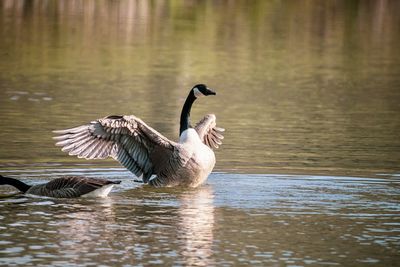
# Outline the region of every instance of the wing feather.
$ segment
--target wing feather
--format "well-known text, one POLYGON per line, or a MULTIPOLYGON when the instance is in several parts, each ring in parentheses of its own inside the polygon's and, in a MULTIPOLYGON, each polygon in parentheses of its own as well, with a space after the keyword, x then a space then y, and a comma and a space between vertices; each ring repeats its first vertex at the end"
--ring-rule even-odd
POLYGON ((103 159, 108 157, 112 157, 138 177, 142 176, 144 181, 147 182, 152 174, 158 174, 162 172, 170 172, 184 165, 184 160, 178 158, 174 164, 166 164, 172 157, 177 149, 178 144, 169 140, 152 128, 146 125, 143 121, 136 117, 132 116, 109 116, 89 123, 89 124, 76 127, 70 129, 54 131, 58 136, 53 138, 57 141, 56 145, 62 147, 62 151, 80 158, 93 159, 103 159), (159 162, 154 162, 156 158, 159 162), (160 162, 165 164, 160 166, 160 162))
POLYGON ((195 129, 197 132, 200 138, 203 142, 205 144, 211 148, 217 148, 221 145, 224 138, 225 137, 221 134, 226 130, 222 129, 224 128, 216 127, 216 116, 213 114, 207 114, 203 119, 199 121, 195 127, 195 129))

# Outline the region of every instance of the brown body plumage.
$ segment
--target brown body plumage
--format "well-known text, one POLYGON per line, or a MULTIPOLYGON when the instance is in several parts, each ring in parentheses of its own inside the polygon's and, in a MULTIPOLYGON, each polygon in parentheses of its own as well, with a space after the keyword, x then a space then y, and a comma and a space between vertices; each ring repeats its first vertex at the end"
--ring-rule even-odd
POLYGON ((120 183, 120 181, 112 181, 104 179, 95 178, 79 177, 71 176, 73 177, 63 177, 54 179, 44 184, 35 185, 31 186, 19 180, 8 177, 0 176, 0 184, 5 184, 14 186, 22 192, 28 194, 59 198, 72 198, 84 196, 104 197, 107 196, 113 186, 120 183))

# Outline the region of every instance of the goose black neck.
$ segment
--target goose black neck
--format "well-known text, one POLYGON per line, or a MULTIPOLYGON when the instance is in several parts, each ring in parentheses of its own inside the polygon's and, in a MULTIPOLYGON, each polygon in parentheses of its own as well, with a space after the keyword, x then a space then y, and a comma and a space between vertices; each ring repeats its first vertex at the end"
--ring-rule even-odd
POLYGON ((30 188, 31 188, 31 186, 26 184, 23 182, 13 178, 5 177, 0 175, 0 184, 5 184, 10 185, 15 187, 19 190, 24 193, 30 188))
POLYGON ((186 130, 190 127, 190 113, 192 105, 196 99, 196 98, 192 89, 186 99, 186 100, 182 109, 180 120, 180 131, 179 136, 186 130))

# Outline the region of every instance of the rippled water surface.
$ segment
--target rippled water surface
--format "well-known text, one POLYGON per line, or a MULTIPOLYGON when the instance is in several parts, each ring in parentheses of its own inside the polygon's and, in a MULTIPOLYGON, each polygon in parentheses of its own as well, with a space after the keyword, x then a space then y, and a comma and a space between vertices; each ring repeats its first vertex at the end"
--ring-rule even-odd
MULTIPOLYGON (((400 243, 400 197, 400 177, 384 177, 380 178, 296 175, 277 175, 212 173, 207 184, 199 188, 188 190, 147 188, 134 183, 126 171, 115 169, 69 170, 57 170, 73 175, 82 175, 123 179, 123 181, 107 199, 57 199, 22 196, 5 197, 0 200, 1 216, 0 264, 5 265, 17 264, 27 266, 46 264, 64 266, 68 263, 86 266, 102 264, 109 265, 183 265, 187 266, 240 265, 285 265, 302 266, 311 264, 338 265, 350 266, 368 264, 378 264, 384 266, 397 266, 400 243)), ((36 176, 46 174, 59 175, 48 168, 38 171, 25 171, 23 176, 29 176, 28 182, 40 183, 36 176)))
POLYGON ((314 265, 343 266, 396 266, 400 261, 400 18, 400 1, 367 1, 101 1, 2 0, 0 4, 0 174, 18 178, 30 184, 36 184, 65 175, 80 175, 122 180, 106 199, 54 199, 20 195, 12 187, 0 186, 0 265, 9 266, 74 266, 170 266, 310 266, 314 265), (152 189, 133 182, 132 176, 111 160, 87 161, 68 156, 55 147, 51 130, 70 127, 112 114, 134 114, 171 139, 177 140, 179 113, 188 91, 195 83, 205 83, 217 91, 217 96, 197 100, 192 111, 193 123, 207 113, 216 113, 219 126, 226 128, 224 143, 216 152, 217 164, 207 183, 196 189, 152 189))

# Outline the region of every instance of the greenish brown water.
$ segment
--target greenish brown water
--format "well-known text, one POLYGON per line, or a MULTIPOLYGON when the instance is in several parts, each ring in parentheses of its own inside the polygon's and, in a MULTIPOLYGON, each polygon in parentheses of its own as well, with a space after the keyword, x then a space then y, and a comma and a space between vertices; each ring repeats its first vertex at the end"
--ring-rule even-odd
MULTIPOLYGON (((0 172, 35 184, 66 174, 104 177, 124 180, 105 200, 60 200, 17 196, 0 198, 0 265, 96 265, 120 266, 175 265, 181 266, 284 265, 395 266, 400 261, 400 188, 400 15, 400 1, 135 1, 20 1, 2 0, 0 4, 0 172), (171 139, 177 139, 179 112, 188 91, 195 83, 205 83, 217 91, 217 96, 198 100, 192 112, 194 122, 207 113, 216 113, 219 126, 226 128, 224 144, 216 153, 217 164, 206 185, 194 190, 150 190, 134 184, 131 176, 112 161, 86 161, 67 156, 54 146, 51 131, 77 125, 111 114, 134 114, 171 139)), ((1 195, 10 193, 12 189, 1 186, 1 195)))

